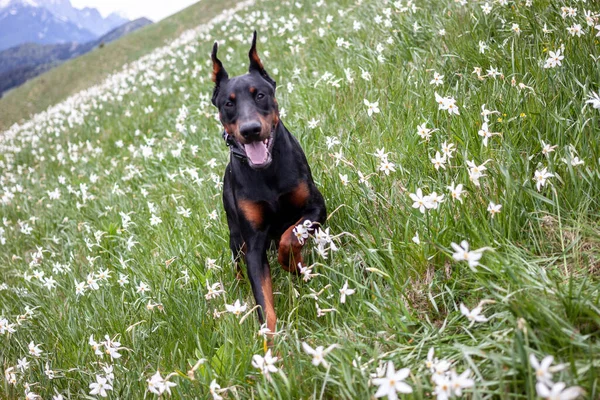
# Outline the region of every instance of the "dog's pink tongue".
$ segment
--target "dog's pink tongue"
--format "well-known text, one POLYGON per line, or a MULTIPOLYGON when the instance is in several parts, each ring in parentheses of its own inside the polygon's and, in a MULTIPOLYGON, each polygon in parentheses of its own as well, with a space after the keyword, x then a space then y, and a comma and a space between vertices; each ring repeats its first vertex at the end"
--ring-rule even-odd
POLYGON ((261 164, 265 162, 267 158, 267 150, 266 145, 262 142, 252 142, 252 143, 244 145, 245 150, 248 157, 253 164, 261 164))

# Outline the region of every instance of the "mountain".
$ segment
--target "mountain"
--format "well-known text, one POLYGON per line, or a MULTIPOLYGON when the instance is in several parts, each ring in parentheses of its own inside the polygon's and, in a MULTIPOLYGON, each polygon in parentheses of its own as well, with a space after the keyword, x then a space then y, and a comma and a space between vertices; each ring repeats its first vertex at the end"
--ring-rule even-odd
POLYGON ((84 43, 95 39, 97 35, 69 21, 55 15, 45 8, 37 6, 35 2, 31 1, 13 1, 0 9, 0 51, 21 44, 29 42, 42 44, 76 42, 84 43))
POLYGON ((114 13, 105 18, 94 8, 78 9, 72 6, 70 0, 0 0, 0 50, 5 49, 28 42, 42 44, 75 42, 84 43, 95 39, 128 22, 126 18, 114 13))
POLYGON ((79 56, 113 41, 127 34, 152 23, 153 22, 145 18, 141 18, 128 22, 97 39, 86 43, 49 44, 45 45, 30 43, 23 44, 0 52, 0 97, 3 92, 20 85, 30 79, 68 60, 79 56))
POLYGON ((59 18, 64 18, 82 28, 86 29, 99 36, 100 36, 130 21, 116 13, 110 14, 107 18, 103 18, 97 9, 88 7, 82 9, 78 9, 72 6, 70 0, 34 0, 38 5, 47 9, 59 18))

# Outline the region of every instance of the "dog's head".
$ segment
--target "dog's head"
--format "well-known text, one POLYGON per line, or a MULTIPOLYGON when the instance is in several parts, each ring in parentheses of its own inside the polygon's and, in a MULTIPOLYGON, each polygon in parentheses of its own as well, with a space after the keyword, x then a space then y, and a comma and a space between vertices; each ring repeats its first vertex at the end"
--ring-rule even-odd
POLYGON ((234 137, 246 153, 250 166, 254 168, 264 168, 272 162, 271 153, 275 139, 275 129, 279 121, 279 114, 277 102, 275 98, 276 83, 265 70, 256 50, 256 43, 257 35, 255 30, 253 35, 252 44, 249 53, 249 73, 230 79, 222 63, 217 57, 218 44, 215 42, 212 53, 214 90, 211 102, 218 108, 220 120, 228 134, 234 137))

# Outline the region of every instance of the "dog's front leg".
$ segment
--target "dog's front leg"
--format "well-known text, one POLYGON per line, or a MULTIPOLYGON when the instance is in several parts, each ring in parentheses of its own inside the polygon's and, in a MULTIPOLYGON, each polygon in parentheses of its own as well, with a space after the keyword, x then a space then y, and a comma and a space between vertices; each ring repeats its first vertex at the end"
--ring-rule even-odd
POLYGON ((260 306, 258 310, 259 321, 262 324, 266 323, 267 328, 274 334, 276 330, 276 316, 275 312, 270 267, 267 258, 266 250, 267 244, 267 237, 266 232, 256 232, 251 239, 246 239, 246 243, 248 247, 246 255, 247 272, 251 285, 256 304, 260 306))
POLYGON ((276 316, 274 308, 274 303, 270 267, 268 261, 266 252, 269 242, 268 233, 269 227, 265 220, 265 204, 252 202, 241 199, 238 203, 238 207, 240 211, 240 227, 246 250, 245 256, 248 276, 256 303, 260 307, 258 311, 259 320, 261 324, 266 323, 268 329, 275 334, 276 324, 276 316))
POLYGON ((312 221, 311 230, 317 227, 315 226, 324 223, 327 215, 325 205, 320 193, 318 193, 310 206, 306 208, 301 219, 295 224, 291 226, 282 234, 278 248, 278 261, 285 270, 292 273, 298 273, 298 264, 303 265, 303 259, 301 251, 305 243, 299 240, 294 233, 294 228, 305 223, 305 221, 312 221))

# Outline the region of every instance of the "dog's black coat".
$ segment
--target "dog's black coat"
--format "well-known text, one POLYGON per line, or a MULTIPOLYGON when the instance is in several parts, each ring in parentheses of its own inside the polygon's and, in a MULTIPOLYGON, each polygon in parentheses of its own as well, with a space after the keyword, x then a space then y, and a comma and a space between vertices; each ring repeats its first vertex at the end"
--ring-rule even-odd
POLYGON ((233 149, 224 177, 223 201, 230 232, 230 247, 236 263, 239 258, 245 259, 248 275, 256 302, 260 306, 258 319, 274 333, 276 320, 274 308, 270 269, 266 252, 272 240, 278 244, 278 260, 287 271, 297 273, 297 263, 302 263, 301 244, 292 232, 294 227, 309 220, 314 226, 325 223, 326 211, 324 200, 314 183, 309 165, 300 144, 279 119, 279 114, 275 95, 276 83, 265 71, 256 52, 256 35, 255 31, 250 52, 250 65, 248 74, 230 79, 222 64, 217 57, 217 43, 213 49, 213 78, 215 85, 212 102, 218 109, 228 143, 233 149), (250 156, 244 157, 246 145, 263 146, 270 155, 264 162, 254 163, 250 156))

